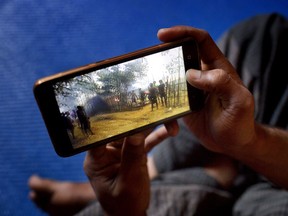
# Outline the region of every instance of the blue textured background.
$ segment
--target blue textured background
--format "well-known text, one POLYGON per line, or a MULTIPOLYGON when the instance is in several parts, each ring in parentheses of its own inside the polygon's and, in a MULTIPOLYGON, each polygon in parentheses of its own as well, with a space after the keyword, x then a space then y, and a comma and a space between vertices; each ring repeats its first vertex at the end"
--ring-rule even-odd
POLYGON ((288 16, 288 0, 282 0, 237 0, 233 1, 219 0, 170 1, 146 0, 131 1, 127 0, 117 1, 107 0, 103 1, 81 0, 68 1, 50 0, 0 0, 0 93, 1 97, 0 120, 0 215, 43 215, 28 198, 27 180, 32 173, 42 176, 61 180, 86 181, 82 168, 82 164, 84 153, 70 158, 60 158, 54 152, 32 94, 32 89, 34 82, 38 78, 78 66, 97 61, 156 44, 159 42, 155 34, 159 28, 179 24, 196 26, 208 30, 214 39, 218 38, 225 30, 239 21, 260 13, 278 12, 288 16))

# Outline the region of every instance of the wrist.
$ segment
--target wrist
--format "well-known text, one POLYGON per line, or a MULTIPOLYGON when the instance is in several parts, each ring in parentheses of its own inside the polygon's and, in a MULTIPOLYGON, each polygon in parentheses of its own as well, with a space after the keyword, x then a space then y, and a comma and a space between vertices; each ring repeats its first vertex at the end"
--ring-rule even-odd
POLYGON ((263 125, 256 123, 254 125, 254 130, 251 131, 251 134, 247 135, 248 139, 244 142, 238 145, 234 145, 234 147, 228 151, 226 151, 226 154, 235 159, 247 164, 248 163, 249 164, 260 158, 264 158, 267 153, 267 146, 263 145, 266 135, 265 129, 263 125))
POLYGON ((255 171, 259 173, 267 178, 271 181, 278 185, 288 188, 288 175, 284 175, 285 171, 284 170, 285 165, 288 164, 288 160, 286 154, 288 151, 288 135, 287 131, 276 128, 270 127, 266 125, 257 124, 255 127, 255 137, 253 141, 244 146, 244 147, 235 158, 252 168, 255 171))

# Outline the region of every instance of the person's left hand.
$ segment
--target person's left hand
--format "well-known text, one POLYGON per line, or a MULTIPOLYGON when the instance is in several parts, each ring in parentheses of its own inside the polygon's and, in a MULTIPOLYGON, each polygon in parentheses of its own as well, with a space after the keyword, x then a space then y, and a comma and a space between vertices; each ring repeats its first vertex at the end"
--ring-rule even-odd
POLYGON ((97 198, 106 214, 109 215, 123 215, 127 216, 131 215, 136 216, 146 215, 146 211, 148 208, 150 196, 150 182, 148 174, 146 153, 155 145, 156 145, 169 136, 173 136, 177 134, 178 130, 178 125, 175 121, 150 133, 152 129, 127 137, 123 140, 112 142, 106 145, 88 151, 84 163, 84 169, 95 192, 97 198))

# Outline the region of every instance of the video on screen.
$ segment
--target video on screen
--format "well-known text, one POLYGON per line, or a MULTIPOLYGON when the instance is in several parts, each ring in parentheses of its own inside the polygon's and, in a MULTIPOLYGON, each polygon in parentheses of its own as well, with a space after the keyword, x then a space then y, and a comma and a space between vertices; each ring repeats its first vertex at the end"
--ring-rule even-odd
POLYGON ((177 47, 154 54, 153 54, 123 63, 98 70, 57 83, 53 85, 55 95, 64 124, 74 149, 130 131, 165 119, 183 113, 190 111, 184 65, 182 47, 177 47))

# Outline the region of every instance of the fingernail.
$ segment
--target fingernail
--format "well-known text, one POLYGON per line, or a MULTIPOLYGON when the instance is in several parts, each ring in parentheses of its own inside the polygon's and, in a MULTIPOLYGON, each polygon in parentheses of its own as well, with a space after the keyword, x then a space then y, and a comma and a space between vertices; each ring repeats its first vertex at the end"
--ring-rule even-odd
POLYGON ((168 28, 162 28, 158 30, 158 33, 166 31, 168 28))
POLYGON ((186 74, 186 77, 189 79, 199 79, 201 76, 201 71, 200 70, 190 69, 189 69, 186 74))

